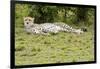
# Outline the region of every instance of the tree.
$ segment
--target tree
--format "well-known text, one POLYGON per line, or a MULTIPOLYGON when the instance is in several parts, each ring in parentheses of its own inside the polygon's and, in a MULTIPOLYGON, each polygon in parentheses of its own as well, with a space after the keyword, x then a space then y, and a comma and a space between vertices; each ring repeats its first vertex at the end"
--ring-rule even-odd
POLYGON ((86 21, 87 19, 88 13, 87 15, 88 11, 88 8, 79 8, 81 7, 77 8, 77 13, 76 14, 77 18, 77 22, 80 23, 86 21))
POLYGON ((50 22, 54 22, 54 19, 57 15, 57 11, 56 6, 52 6, 40 5, 33 5, 32 8, 32 10, 30 14, 31 16, 33 13, 33 17, 35 17, 35 22, 38 23, 50 22))

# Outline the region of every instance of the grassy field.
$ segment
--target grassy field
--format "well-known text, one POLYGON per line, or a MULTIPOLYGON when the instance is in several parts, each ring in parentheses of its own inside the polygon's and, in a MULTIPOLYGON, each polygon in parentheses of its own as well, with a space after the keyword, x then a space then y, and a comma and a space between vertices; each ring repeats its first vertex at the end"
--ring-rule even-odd
POLYGON ((55 35, 50 35, 46 36, 40 35, 27 34, 24 30, 24 27, 22 26, 16 26, 15 31, 15 64, 17 65, 21 65, 40 64, 57 63, 74 62, 90 61, 94 61, 94 45, 93 32, 94 31, 90 30, 87 32, 80 35, 75 34, 71 33, 67 33, 61 32, 55 35))

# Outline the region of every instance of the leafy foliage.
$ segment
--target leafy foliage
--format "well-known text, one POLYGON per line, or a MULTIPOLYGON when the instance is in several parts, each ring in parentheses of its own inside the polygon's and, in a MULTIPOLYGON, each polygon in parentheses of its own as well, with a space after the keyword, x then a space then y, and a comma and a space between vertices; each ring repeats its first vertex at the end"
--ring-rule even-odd
POLYGON ((27 4, 16 4, 16 12, 15 10, 16 14, 16 19, 20 19, 23 20, 23 17, 28 16, 34 17, 35 19, 35 23, 39 23, 52 22, 50 23, 57 22, 64 22, 68 24, 72 24, 76 25, 80 24, 82 25, 84 24, 85 26, 93 24, 94 21, 92 20, 95 20, 91 18, 94 18, 94 10, 95 9, 91 8, 86 7, 88 8, 84 7, 85 8, 81 7, 76 7, 62 6, 45 5, 44 3, 44 5, 40 4, 36 5, 36 4, 31 5, 27 4))

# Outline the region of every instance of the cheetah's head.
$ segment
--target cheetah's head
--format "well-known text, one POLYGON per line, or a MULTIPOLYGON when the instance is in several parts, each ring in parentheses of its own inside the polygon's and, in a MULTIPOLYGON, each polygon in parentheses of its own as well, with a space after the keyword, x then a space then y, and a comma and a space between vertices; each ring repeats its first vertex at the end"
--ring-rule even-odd
POLYGON ((30 17, 24 17, 24 26, 29 26, 33 25, 34 21, 34 18, 30 17))

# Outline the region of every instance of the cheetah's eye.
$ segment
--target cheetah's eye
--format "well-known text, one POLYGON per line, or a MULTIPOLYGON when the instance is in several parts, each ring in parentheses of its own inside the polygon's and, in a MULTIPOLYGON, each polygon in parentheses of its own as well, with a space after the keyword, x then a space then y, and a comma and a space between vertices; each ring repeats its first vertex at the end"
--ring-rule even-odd
POLYGON ((31 21, 31 19, 28 20, 31 21))
POLYGON ((27 21, 27 19, 24 20, 27 21))

